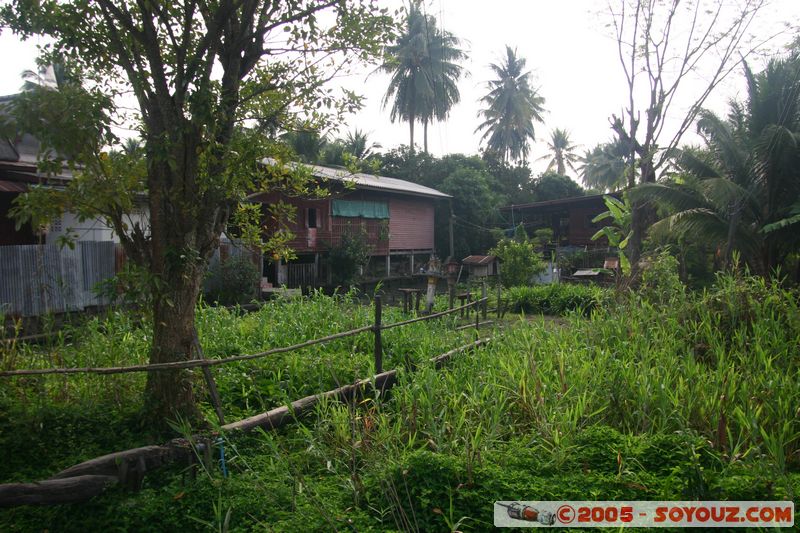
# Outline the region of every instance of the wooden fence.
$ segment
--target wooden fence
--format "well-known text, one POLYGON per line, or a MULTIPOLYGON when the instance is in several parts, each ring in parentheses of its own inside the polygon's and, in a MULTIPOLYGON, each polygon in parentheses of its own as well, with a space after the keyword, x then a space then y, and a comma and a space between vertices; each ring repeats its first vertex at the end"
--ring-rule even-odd
POLYGON ((304 289, 309 286, 314 287, 318 285, 318 278, 317 265, 314 263, 287 263, 287 286, 304 289))
MULTIPOLYGON (((469 319, 469 310, 475 306, 475 319, 476 337, 479 326, 491 322, 480 322, 481 316, 486 317, 488 298, 485 297, 445 311, 390 324, 383 324, 381 296, 375 296, 375 315, 373 324, 285 347, 276 348, 262 352, 219 359, 205 359, 197 341, 195 359, 179 362, 115 367, 28 369, 0 372, 0 377, 79 373, 112 374, 202 368, 222 431, 248 431, 255 428, 275 429, 294 421, 323 399, 347 400, 362 395, 369 389, 382 392, 391 388, 396 382, 397 370, 383 371, 383 351, 381 331, 465 311, 469 319), (245 419, 226 424, 210 367, 240 361, 262 358, 273 354, 292 351, 369 331, 374 334, 375 375, 332 390, 302 398, 291 403, 245 419)), ((46 480, 33 483, 18 483, 0 484, 0 508, 31 504, 42 505, 79 502, 93 497, 116 484, 138 489, 146 472, 177 461, 193 461, 195 456, 204 455, 210 464, 211 437, 205 435, 193 436, 190 440, 176 439, 160 446, 150 446, 109 454, 71 467, 46 480)), ((430 359, 438 368, 454 355, 488 343, 490 339, 480 339, 430 359)), ((498 301, 497 314, 502 315, 501 305, 498 301)))

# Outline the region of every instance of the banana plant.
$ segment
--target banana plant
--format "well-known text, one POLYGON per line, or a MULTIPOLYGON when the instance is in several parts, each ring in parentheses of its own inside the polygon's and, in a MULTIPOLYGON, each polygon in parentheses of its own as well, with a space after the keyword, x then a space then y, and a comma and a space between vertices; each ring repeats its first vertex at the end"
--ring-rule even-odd
POLYGON ((608 210, 596 216, 591 222, 596 223, 607 219, 611 219, 611 224, 602 228, 591 237, 592 241, 605 237, 608 241, 610 246, 617 248, 621 268, 624 275, 629 275, 631 270, 630 262, 624 251, 627 246, 632 234, 631 224, 632 216, 632 211, 629 199, 624 194, 622 201, 614 197, 606 195, 603 198, 608 210))

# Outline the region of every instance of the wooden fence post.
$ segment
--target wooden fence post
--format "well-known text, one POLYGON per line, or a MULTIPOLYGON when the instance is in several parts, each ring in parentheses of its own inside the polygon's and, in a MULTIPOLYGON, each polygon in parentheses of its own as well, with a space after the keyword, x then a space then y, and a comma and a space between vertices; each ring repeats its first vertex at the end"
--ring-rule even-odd
POLYGON ((483 319, 486 321, 488 308, 487 289, 486 281, 484 279, 482 286, 482 298, 484 301, 482 305, 483 319))
MULTIPOLYGON (((215 381, 211 373, 211 369, 207 366, 203 366, 202 370, 209 392, 213 406, 218 418, 220 425, 225 425, 224 415, 222 410, 220 397, 216 385, 215 381)), ((205 359, 201 344, 200 344, 197 332, 195 330, 194 341, 195 357, 200 360, 205 359)))
POLYGON ((382 312, 381 297, 377 295, 374 297, 375 315, 375 321, 373 329, 374 335, 374 347, 375 369, 375 373, 378 374, 382 373, 382 348, 381 325, 381 318, 382 312))
POLYGON ((496 310, 498 319, 501 318, 501 314, 502 292, 502 287, 498 279, 497 290, 497 306, 496 310))

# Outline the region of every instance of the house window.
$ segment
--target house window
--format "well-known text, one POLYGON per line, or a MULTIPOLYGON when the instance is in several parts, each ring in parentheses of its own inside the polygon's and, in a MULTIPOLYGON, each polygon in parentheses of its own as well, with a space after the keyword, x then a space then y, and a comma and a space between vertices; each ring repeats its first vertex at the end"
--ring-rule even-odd
POLYGON ((346 200, 333 200, 332 205, 332 215, 335 217, 358 217, 368 219, 390 219, 388 202, 346 200))
POLYGON ((308 228, 318 228, 318 208, 307 208, 307 217, 306 219, 308 228))

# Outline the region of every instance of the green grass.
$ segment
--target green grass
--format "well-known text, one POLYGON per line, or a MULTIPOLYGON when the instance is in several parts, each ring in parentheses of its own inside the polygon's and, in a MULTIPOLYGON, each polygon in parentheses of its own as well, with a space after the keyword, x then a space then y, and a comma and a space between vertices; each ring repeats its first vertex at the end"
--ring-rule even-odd
MULTIPOLYGON (((175 468, 148 477, 144 491, 134 494, 115 490, 84 505, 2 511, 0 522, 4 530, 204 530, 229 518, 231 530, 304 531, 448 531, 457 524, 461 531, 491 531, 492 502, 499 499, 553 500, 680 499, 796 500, 800 486, 800 358, 800 315, 797 294, 754 278, 720 277, 712 290, 695 294, 676 291, 646 299, 634 294, 595 308, 587 317, 573 312, 558 326, 521 320, 499 332, 489 347, 456 358, 439 372, 424 360, 459 343, 448 323, 388 331, 391 366, 400 366, 407 353, 417 362, 416 372, 400 371, 400 383, 385 398, 368 397, 355 406, 326 401, 299 424, 274 433, 258 432, 226 441, 231 476, 224 480, 216 468, 189 481, 175 468)), ((310 301, 285 304, 286 322, 273 311, 239 317, 203 311, 218 330, 205 343, 210 357, 287 343, 296 336, 325 334, 296 315, 318 316, 338 322, 325 333, 370 322, 370 309, 319 297, 310 301), (260 332, 281 328, 279 340, 260 332)), ((334 381, 330 371, 307 367, 309 358, 322 358, 344 377, 369 372, 369 336, 294 362, 271 360, 260 386, 257 381, 237 397, 234 385, 251 383, 250 375, 262 371, 261 365, 239 369, 247 376, 220 375, 227 408, 250 412, 244 401, 270 406, 284 397, 323 388, 334 381), (286 372, 278 391, 268 392, 279 368, 286 372)), ((4 448, 19 451, 22 441, 10 441, 3 426, 4 448)), ((203 335, 210 331, 200 315, 203 335)))
POLYGON ((588 315, 593 309, 601 307, 610 300, 611 294, 610 290, 591 285, 558 284, 512 287, 504 292, 511 310, 517 313, 540 314, 562 316, 574 312, 580 312, 588 315))

